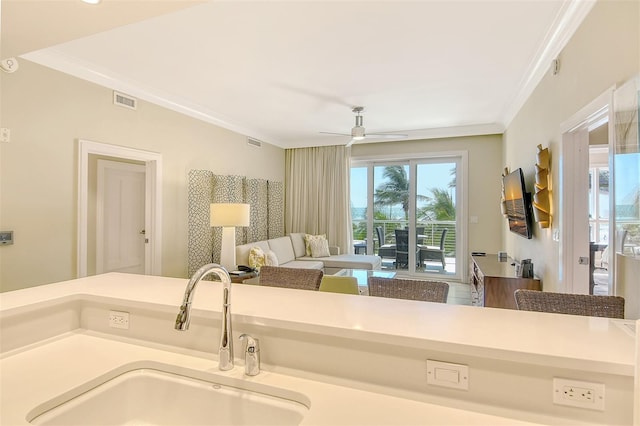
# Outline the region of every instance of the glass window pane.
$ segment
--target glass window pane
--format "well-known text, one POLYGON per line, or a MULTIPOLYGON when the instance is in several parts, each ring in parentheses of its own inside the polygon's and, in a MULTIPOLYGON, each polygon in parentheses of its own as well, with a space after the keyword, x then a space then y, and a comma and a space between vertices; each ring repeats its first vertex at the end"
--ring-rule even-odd
POLYGON ((407 263, 396 263, 397 254, 395 229, 405 229, 408 223, 409 205, 409 164, 391 164, 389 165, 375 165, 374 170, 374 229, 379 226, 384 243, 391 247, 383 249, 381 257, 383 258, 383 267, 388 267, 396 269, 408 269, 407 263))
POLYGON ((455 259, 456 249, 456 166, 454 162, 419 164, 417 168, 416 187, 416 228, 419 253, 418 271, 432 273, 455 273, 456 269, 455 259))
POLYGON ((366 253, 366 244, 368 239, 367 230, 367 167, 352 167, 350 177, 351 214, 354 245, 354 251, 356 254, 361 253, 366 253))
POLYGON ((609 172, 608 168, 600 168, 598 176, 598 196, 599 218, 605 220, 609 218, 609 172))
POLYGON ((373 253, 381 257, 383 269, 403 270, 410 274, 446 274, 450 277, 460 277, 464 259, 457 259, 457 225, 456 198, 458 190, 456 179, 460 158, 452 159, 426 159, 384 163, 370 163, 366 166, 352 167, 351 197, 354 240, 367 238, 369 248, 373 247, 373 253), (364 214, 370 204, 374 208, 370 215, 364 214), (372 235, 366 235, 367 226, 373 230, 372 235), (366 185, 368 175, 374 180, 366 185), (415 216, 415 222, 409 223, 415 216))

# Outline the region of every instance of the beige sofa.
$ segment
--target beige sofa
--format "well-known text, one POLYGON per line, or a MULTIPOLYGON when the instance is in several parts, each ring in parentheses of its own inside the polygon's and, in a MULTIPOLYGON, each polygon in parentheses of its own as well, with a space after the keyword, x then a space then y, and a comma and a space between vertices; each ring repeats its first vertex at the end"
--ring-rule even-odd
POLYGON ((339 254, 339 248, 335 247, 330 247, 331 256, 315 258, 306 255, 304 237, 305 233, 293 233, 287 236, 245 244, 236 247, 236 262, 240 265, 249 265, 249 253, 252 247, 256 246, 260 247, 263 251, 272 250, 276 255, 279 266, 283 266, 296 268, 323 269, 325 274, 333 274, 343 269, 357 269, 376 270, 381 268, 381 257, 372 255, 339 254))

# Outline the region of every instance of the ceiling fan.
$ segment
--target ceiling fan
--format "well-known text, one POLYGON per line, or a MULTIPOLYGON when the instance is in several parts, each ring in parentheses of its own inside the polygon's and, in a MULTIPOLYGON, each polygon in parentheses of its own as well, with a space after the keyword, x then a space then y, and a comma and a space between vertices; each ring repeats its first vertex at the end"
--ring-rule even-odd
POLYGON ((409 136, 405 134, 392 134, 388 133, 374 134, 367 134, 363 125, 363 118, 361 114, 365 108, 361 106, 357 106, 352 108, 352 112, 356 114, 355 119, 355 126, 351 130, 351 134, 328 132, 321 132, 319 133, 334 135, 347 136, 351 136, 351 140, 346 144, 346 148, 352 145, 355 141, 359 141, 367 138, 374 139, 403 139, 409 136))

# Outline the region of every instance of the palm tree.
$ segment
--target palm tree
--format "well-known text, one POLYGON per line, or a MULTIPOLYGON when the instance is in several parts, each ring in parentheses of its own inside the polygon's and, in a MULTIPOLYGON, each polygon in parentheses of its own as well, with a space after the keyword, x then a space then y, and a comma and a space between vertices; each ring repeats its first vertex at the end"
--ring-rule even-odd
POLYGON ((455 220, 456 210, 451 195, 447 190, 439 188, 431 188, 432 197, 426 197, 428 201, 427 205, 419 210, 418 215, 420 217, 427 220, 455 220))
POLYGON ((384 180, 376 189, 374 195, 374 205, 379 206, 402 205, 406 220, 408 218, 409 198, 409 182, 404 166, 385 166, 383 173, 384 180))
MULTIPOLYGON (((377 207, 384 206, 401 205, 404 212, 404 220, 408 219, 409 215, 409 180, 404 166, 385 166, 383 173, 384 180, 376 189, 374 195, 374 203, 377 207)), ((416 200, 425 200, 428 198, 420 194, 416 195, 416 200)))

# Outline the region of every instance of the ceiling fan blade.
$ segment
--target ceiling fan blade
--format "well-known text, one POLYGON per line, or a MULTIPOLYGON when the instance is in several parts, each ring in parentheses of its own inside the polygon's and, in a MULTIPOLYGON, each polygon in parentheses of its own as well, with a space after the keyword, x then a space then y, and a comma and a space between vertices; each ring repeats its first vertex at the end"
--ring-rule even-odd
POLYGON ((347 148, 351 146, 351 145, 357 140, 352 138, 345 146, 345 148, 347 148))
POLYGON ((404 134, 366 134, 365 137, 366 138, 388 139, 399 139, 408 138, 408 135, 404 134))
POLYGON ((320 131, 319 133, 331 135, 346 136, 351 136, 350 134, 342 133, 328 132, 320 131))

